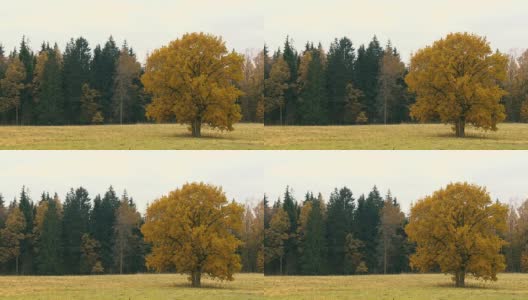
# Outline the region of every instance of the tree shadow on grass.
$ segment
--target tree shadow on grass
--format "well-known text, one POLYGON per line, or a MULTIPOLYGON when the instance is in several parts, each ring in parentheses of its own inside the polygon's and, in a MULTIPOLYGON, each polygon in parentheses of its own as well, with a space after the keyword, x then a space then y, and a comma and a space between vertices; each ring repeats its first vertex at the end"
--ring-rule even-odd
POLYGON ((453 288, 463 290, 499 290, 504 289, 497 286, 493 286, 487 283, 483 282, 472 282, 470 283, 466 283, 465 287, 461 288, 457 288, 454 283, 440 283, 432 285, 435 287, 446 288, 453 288))
POLYGON ((460 138, 456 137, 454 133, 439 133, 431 136, 435 137, 446 138, 450 138, 463 141, 466 140, 500 140, 500 138, 495 136, 491 136, 484 133, 466 133, 466 137, 460 138))
POLYGON ((167 135, 167 137, 174 138, 187 138, 196 139, 197 141, 202 140, 236 140, 235 138, 231 136, 223 135, 220 133, 212 133, 202 134, 200 138, 199 136, 198 138, 193 137, 191 133, 179 133, 175 134, 171 134, 167 135))
POLYGON ((203 289, 206 290, 212 289, 231 290, 236 290, 236 288, 219 283, 202 283, 201 287, 197 288, 196 287, 192 287, 191 283, 174 283, 176 284, 171 284, 170 287, 184 288, 188 289, 199 290, 203 289))

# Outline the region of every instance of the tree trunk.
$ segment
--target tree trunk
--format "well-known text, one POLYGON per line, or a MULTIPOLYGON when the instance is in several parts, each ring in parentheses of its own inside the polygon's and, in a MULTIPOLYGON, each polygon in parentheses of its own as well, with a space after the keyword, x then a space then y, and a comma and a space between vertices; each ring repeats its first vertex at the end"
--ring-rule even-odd
POLYGON ((201 272, 199 271, 193 271, 192 274, 192 287, 201 287, 201 272))
POLYGON ((385 240, 384 242, 384 274, 387 274, 387 255, 388 257, 387 252, 387 244, 385 240))
POLYGON ((16 273, 18 276, 19 272, 19 257, 17 254, 16 259, 16 273))
POLYGON ((123 252, 123 246, 121 246, 120 249, 120 274, 123 274, 123 255, 124 257, 123 252))
MULTIPOLYGON (((19 110, 18 106, 15 107, 16 113, 16 124, 18 127, 19 123, 18 125, 19 121, 18 123, 19 115, 19 110)), ((18 272, 17 273, 18 275, 18 272)))
POLYGON ((465 137, 465 120, 464 118, 460 118, 456 123, 455 127, 456 129, 456 136, 459 137, 465 137))
POLYGON ((385 97, 384 102, 384 123, 386 126, 387 122, 387 100, 385 96, 384 99, 385 97))
POLYGON ((281 127, 283 125, 282 114, 283 116, 282 111, 282 106, 279 106, 280 118, 280 123, 281 127))
POLYGON ((280 256, 280 275, 283 275, 283 269, 282 271, 283 265, 283 258, 284 257, 280 256))
POLYGON ((195 119, 192 124, 192 136, 195 137, 201 137, 201 119, 195 119))
POLYGON ((456 287, 464 287, 465 285, 465 272, 463 271, 457 271, 456 276, 455 274, 456 283, 456 287))
POLYGON ((120 123, 122 126, 123 122, 123 99, 121 99, 120 106, 120 123))

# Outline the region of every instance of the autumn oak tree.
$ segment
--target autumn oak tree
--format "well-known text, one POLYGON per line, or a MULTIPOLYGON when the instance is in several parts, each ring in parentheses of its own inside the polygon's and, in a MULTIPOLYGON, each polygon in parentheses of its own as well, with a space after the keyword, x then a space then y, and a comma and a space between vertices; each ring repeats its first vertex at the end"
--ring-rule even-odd
POLYGON ((154 119, 159 122, 170 120, 174 118, 181 124, 190 124, 193 137, 200 137, 202 123, 221 130, 233 130, 233 124, 240 120, 240 106, 234 102, 243 94, 234 84, 242 79, 244 57, 234 52, 228 52, 223 40, 219 37, 203 33, 190 33, 155 51, 148 57, 145 68, 145 73, 141 79, 146 91, 153 95, 152 103, 147 107, 147 117, 154 119))
POLYGON ((497 124, 505 119, 505 110, 500 101, 505 92, 499 84, 506 79, 506 73, 508 58, 497 52, 493 52, 485 38, 466 33, 453 33, 437 41, 431 46, 421 49, 412 56, 408 74, 405 79, 411 92, 416 93, 417 101, 411 108, 411 116, 422 122, 433 120, 453 124, 457 137, 464 137, 466 123, 487 130, 497 130, 497 124))
POLYGON ((452 274, 457 287, 464 287, 466 274, 486 280, 497 280, 497 273, 505 270, 505 259, 500 250, 507 243, 498 235, 506 230, 506 219, 508 207, 497 202, 493 202, 485 188, 465 183, 454 183, 418 201, 411 209, 409 223, 405 229, 410 241, 415 242, 417 246, 416 253, 411 256, 411 266, 424 272, 439 268, 442 272, 452 274))
POLYGON ((152 252, 147 258, 147 266, 158 271, 174 269, 178 272, 189 274, 193 287, 200 287, 202 274, 222 280, 233 280, 233 274, 241 269, 240 257, 236 252, 242 242, 234 235, 241 231, 244 207, 234 202, 229 202, 221 188, 203 183, 189 183, 157 200, 147 208, 145 223, 141 229, 146 241, 152 243, 152 252))

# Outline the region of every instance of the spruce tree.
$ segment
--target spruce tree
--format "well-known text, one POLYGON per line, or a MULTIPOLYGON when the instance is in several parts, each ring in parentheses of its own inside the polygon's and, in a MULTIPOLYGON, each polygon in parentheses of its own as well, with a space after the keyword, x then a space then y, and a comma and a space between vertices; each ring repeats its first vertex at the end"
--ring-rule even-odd
POLYGON ((300 71, 304 73, 298 79, 299 96, 298 101, 298 123, 305 125, 318 125, 325 124, 327 115, 326 110, 327 104, 325 71, 324 67, 325 63, 324 52, 320 43, 317 49, 313 45, 307 46, 301 61, 300 71))
POLYGON ((5 222, 7 218, 7 210, 5 206, 3 195, 0 192, 0 229, 1 229, 5 226, 5 222))
POLYGON ((376 186, 374 186, 373 190, 369 193, 367 199, 362 195, 358 200, 358 206, 354 218, 355 237, 362 241, 364 245, 364 259, 370 273, 374 273, 378 272, 379 268, 377 255, 378 237, 380 221, 380 211, 383 206, 383 199, 380 195, 376 186))
POLYGON ((20 102, 20 123, 27 125, 31 124, 33 120, 33 105, 31 88, 32 84, 35 65, 35 57, 33 51, 29 48, 28 41, 24 35, 21 42, 20 47, 18 54, 18 57, 24 66, 25 70, 25 78, 23 82, 24 86, 21 93, 20 102))
POLYGON ((41 74, 35 74, 37 75, 34 79, 34 84, 35 120, 37 124, 46 125, 55 125, 64 123, 64 101, 63 92, 62 69, 62 56, 56 43, 53 48, 47 48, 42 51, 37 61, 37 65, 42 64, 42 69, 41 74))
POLYGON ((75 40, 71 39, 66 48, 63 58, 63 69, 64 103, 64 110, 66 122, 72 124, 80 124, 82 86, 90 80, 90 70, 91 54, 88 41, 81 37, 75 40))
POLYGON ((344 265, 345 267, 345 239, 347 234, 353 232, 352 223, 353 222, 355 205, 352 191, 346 187, 344 187, 339 190, 337 188, 331 193, 327 209, 327 220, 326 224, 327 234, 326 232, 328 251, 328 266, 331 273, 340 274, 345 274, 344 265))
POLYGON ((4 48, 3 47, 1 43, 0 46, 0 80, 4 78, 7 67, 7 59, 5 56, 4 48))
POLYGON ((111 35, 102 49, 98 44, 94 51, 94 57, 91 66, 91 86, 98 91, 101 95, 99 104, 102 110, 103 116, 105 120, 113 120, 118 122, 119 119, 115 120, 113 112, 112 100, 114 89, 114 79, 116 72, 117 64, 120 53, 120 51, 111 35))
POLYGON ((284 196, 284 200, 282 205, 282 209, 286 212, 289 222, 288 238, 285 242, 284 249, 285 247, 285 274, 294 274, 298 272, 298 241, 296 236, 297 230, 299 212, 299 208, 297 203, 293 196, 289 187, 287 187, 284 196))
POLYGON ((334 40, 331 45, 327 57, 326 82, 328 97, 328 118, 331 124, 345 124, 345 119, 344 112, 346 103, 347 93, 346 89, 347 85, 353 83, 354 74, 355 52, 352 41, 346 37, 334 40))
POLYGON ((87 190, 81 187, 75 190, 71 189, 68 193, 64 203, 62 224, 64 229, 62 237, 63 237, 64 255, 63 257, 64 269, 67 274, 79 274, 81 270, 81 248, 82 236, 88 232, 89 226, 89 216, 91 205, 89 195, 87 190))
POLYGON ((363 44, 358 50, 358 57, 356 62, 355 75, 356 86, 362 91, 364 95, 362 103, 363 106, 366 110, 369 122, 380 122, 379 118, 377 104, 378 86, 380 66, 380 62, 383 55, 383 51, 375 35, 366 49, 363 44))
POLYGON ((34 210, 35 208, 32 200, 31 199, 25 186, 24 186, 20 194, 20 199, 18 203, 18 207, 24 216, 25 221, 26 223, 24 227, 24 238, 21 242, 20 247, 20 256, 21 270, 22 274, 31 274, 33 271, 33 248, 32 237, 34 221, 34 210))
POLYGON ((62 231, 61 208, 61 204, 56 193, 54 198, 50 198, 48 194, 45 199, 45 204, 41 203, 41 204, 46 206, 44 217, 39 233, 39 237, 35 246, 38 251, 36 257, 36 265, 38 274, 55 275, 62 273, 62 231))
POLYGON ((104 195, 102 199, 98 196, 94 201, 94 208, 91 213, 90 224, 91 237, 98 241, 100 245, 100 256, 101 262, 105 270, 109 272, 115 268, 113 255, 114 241, 114 227, 116 216, 116 211, 119 206, 119 199, 111 185, 108 190, 104 195))
POLYGON ((316 199, 311 194, 310 201, 309 199, 311 208, 306 225, 304 238, 301 245, 302 252, 301 259, 301 273, 307 275, 320 275, 325 273, 327 262, 326 264, 325 222, 323 213, 324 211, 324 202, 320 193, 316 199))
POLYGON ((287 83, 289 87, 285 90, 284 97, 285 101, 284 108, 284 116, 285 124, 295 124, 297 121, 297 89, 296 85, 297 81, 299 60, 298 54, 292 44, 292 41, 289 36, 286 39, 282 56, 284 60, 287 64, 289 68, 290 74, 289 79, 287 83))

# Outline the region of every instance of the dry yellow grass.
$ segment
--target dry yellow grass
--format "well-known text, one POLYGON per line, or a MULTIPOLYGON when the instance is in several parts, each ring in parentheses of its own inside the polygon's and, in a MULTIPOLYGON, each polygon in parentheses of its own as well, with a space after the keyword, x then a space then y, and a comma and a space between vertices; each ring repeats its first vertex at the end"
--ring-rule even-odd
POLYGON ((335 276, 296 277, 266 277, 267 286, 266 297, 277 299, 378 299, 396 300, 401 299, 425 299, 436 300, 444 299, 455 300, 459 299, 463 300, 482 299, 494 300, 505 299, 528 299, 528 274, 499 274, 499 281, 485 283, 481 281, 467 280, 468 287, 462 289, 453 287, 450 277, 442 274, 402 274, 398 275, 335 276))
POLYGON ((200 149, 261 149, 263 145, 263 124, 236 124, 233 132, 222 132, 210 130, 206 126, 202 131, 203 138, 192 138, 186 126, 175 124, 138 124, 136 125, 111 125, 89 126, 0 126, 0 149, 24 150, 28 149, 49 150, 63 149, 68 150, 137 150, 200 149))
POLYGON ((221 132, 203 128, 203 138, 191 138, 186 126, 174 124, 103 125, 99 126, 26 126, 22 127, 8 126, 0 127, 0 149, 22 150, 26 149, 103 150, 165 150, 176 149, 199 150, 235 150, 266 149, 270 150, 291 149, 325 150, 332 149, 364 149, 368 150, 387 149, 405 150, 410 149, 422 150, 441 149, 459 150, 471 149, 475 150, 498 149, 528 149, 528 124, 506 124, 500 124, 498 132, 484 132, 468 128, 468 137, 462 139, 454 137, 449 126, 437 124, 366 125, 362 126, 266 126, 259 124, 236 124, 234 132, 221 132))
POLYGON ((138 274, 136 275, 112 275, 90 276, 0 276, 0 299, 40 299, 44 300, 59 299, 88 299, 92 300, 143 299, 258 299, 264 299, 264 276, 259 274, 241 274, 235 275, 235 282, 221 282, 203 279, 203 288, 199 289, 190 287, 186 276, 171 274, 138 274))
POLYGON ((500 274, 497 282, 468 281, 468 287, 463 289, 453 287, 448 275, 436 274, 367 275, 363 276, 316 276, 312 277, 292 276, 284 277, 255 274, 237 274, 234 282, 221 282, 204 279, 204 288, 199 289, 191 288, 185 275, 163 274, 139 274, 135 275, 71 276, 17 276, 0 276, 0 299, 7 299, 144 299, 295 299, 450 299, 461 299, 465 300, 480 299, 528 299, 528 274, 500 274))
POLYGON ((468 128, 466 138, 455 138, 449 125, 435 124, 411 124, 389 125, 339 126, 266 126, 264 130, 265 149, 306 149, 319 150, 338 149, 343 150, 350 149, 373 150, 440 150, 444 149, 455 150, 464 150, 468 149, 479 150, 492 149, 503 150, 528 149, 528 124, 505 124, 499 124, 499 130, 495 132, 486 132, 468 128))

